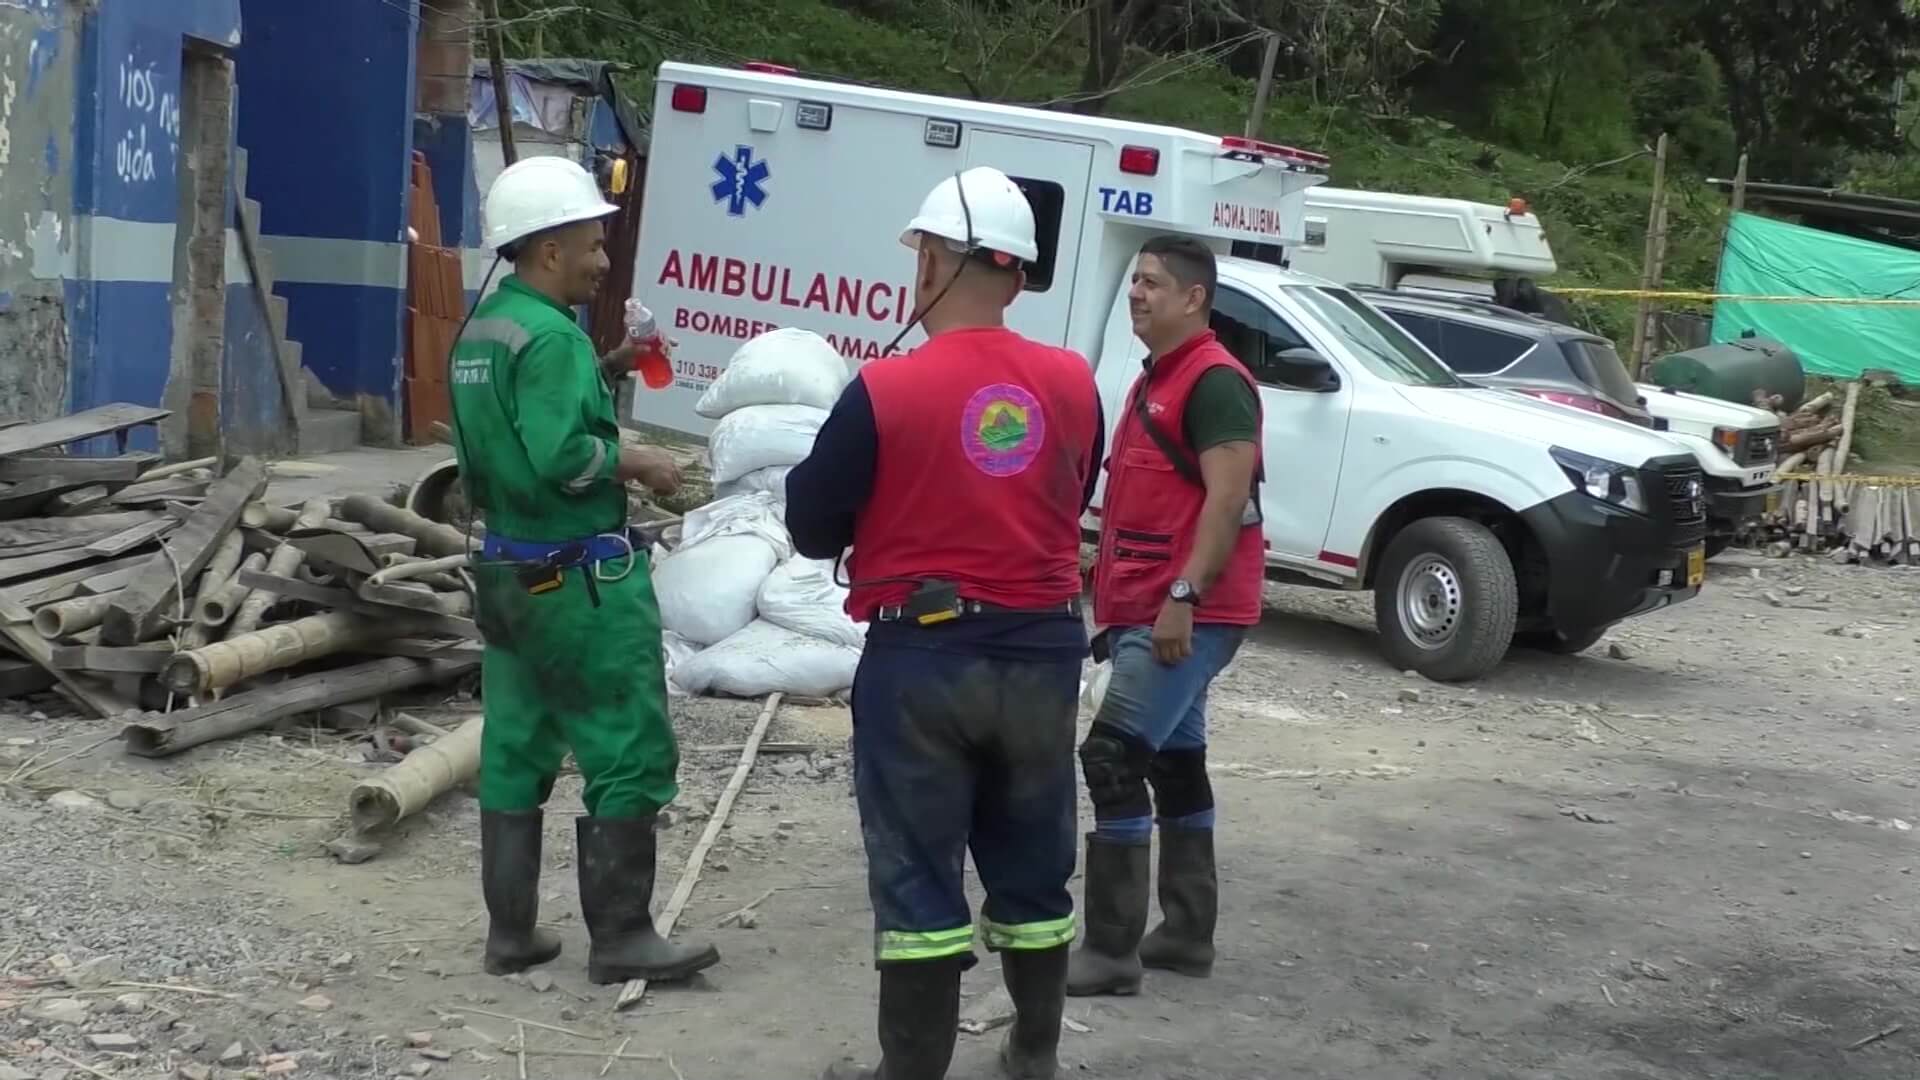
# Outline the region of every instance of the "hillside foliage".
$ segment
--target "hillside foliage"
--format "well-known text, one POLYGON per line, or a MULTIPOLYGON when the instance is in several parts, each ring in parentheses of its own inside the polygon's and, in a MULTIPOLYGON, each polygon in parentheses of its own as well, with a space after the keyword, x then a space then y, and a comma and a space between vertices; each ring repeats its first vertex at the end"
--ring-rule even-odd
MULTIPOLYGON (((652 70, 665 58, 730 64, 764 58, 820 75, 957 96, 1159 121, 1212 132, 1239 133, 1246 121, 1268 33, 1281 38, 1274 91, 1260 126, 1261 137, 1329 151, 1340 186, 1498 201, 1525 196, 1545 220, 1561 266, 1560 285, 1636 286, 1648 217, 1654 140, 1669 134, 1670 232, 1666 279, 1671 288, 1711 287, 1727 201, 1706 179, 1731 176, 1743 149, 1753 178, 1920 198, 1920 159, 1911 140, 1920 86, 1906 74, 1920 40, 1920 15, 1904 0, 900 0, 499 0, 510 55, 593 56, 632 64, 627 89, 647 103, 652 70)), ((1581 306, 1586 321, 1619 336, 1626 322, 1626 304, 1600 302, 1581 306)))

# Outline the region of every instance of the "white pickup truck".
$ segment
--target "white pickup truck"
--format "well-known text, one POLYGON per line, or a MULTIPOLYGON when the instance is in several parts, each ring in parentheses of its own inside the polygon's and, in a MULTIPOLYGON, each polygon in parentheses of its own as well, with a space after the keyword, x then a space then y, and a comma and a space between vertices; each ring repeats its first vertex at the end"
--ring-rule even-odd
MULTIPOLYGON (((1566 322, 1551 297, 1541 297, 1536 281, 1554 273, 1558 267, 1540 220, 1522 199, 1501 206, 1465 200, 1319 186, 1307 193, 1305 243, 1286 250, 1285 261, 1293 268, 1347 284, 1495 301, 1566 322), (1534 284, 1533 296, 1548 303, 1529 306, 1523 282, 1534 284)), ((1669 390, 1650 384, 1636 384, 1644 408, 1675 441, 1692 453, 1703 471, 1709 499, 1708 553, 1717 555, 1744 526, 1774 509, 1782 486, 1775 482, 1779 420, 1767 410, 1669 390)))
POLYGON ((812 80, 764 64, 745 71, 666 62, 659 70, 635 286, 678 340, 675 386, 634 394, 634 422, 701 438, 711 427, 692 407, 742 341, 778 325, 822 333, 853 361, 876 357, 910 319, 912 257, 896 239, 926 189, 970 165, 991 164, 1016 178, 1036 210, 1041 255, 1008 322, 1031 337, 1071 347, 1093 362, 1110 430, 1145 349, 1130 334, 1124 286, 1140 243, 1159 232, 1203 237, 1223 255, 1214 327, 1259 380, 1266 417, 1263 444, 1268 479, 1261 491, 1270 576, 1289 583, 1374 591, 1382 648, 1393 665, 1445 680, 1473 679, 1495 667, 1515 641, 1571 652, 1587 647, 1611 624, 1696 596, 1704 577, 1705 485, 1693 458, 1654 432, 1596 416, 1571 422, 1565 409, 1466 384, 1350 289, 1264 263, 1223 256, 1235 242, 1292 245, 1302 238, 1306 193, 1325 179, 1325 157, 1273 144, 1169 128, 812 80))

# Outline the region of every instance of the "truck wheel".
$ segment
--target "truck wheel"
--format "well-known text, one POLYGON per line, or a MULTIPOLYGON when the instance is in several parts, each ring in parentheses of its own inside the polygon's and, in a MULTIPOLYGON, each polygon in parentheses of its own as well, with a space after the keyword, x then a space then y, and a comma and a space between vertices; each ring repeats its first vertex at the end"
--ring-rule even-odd
POLYGON ((1485 675, 1502 661, 1513 639, 1519 604, 1516 576, 1509 554, 1489 529, 1475 522, 1454 516, 1419 519, 1402 530, 1387 547, 1375 583, 1376 620, 1385 654, 1399 668, 1412 669, 1435 681, 1466 681, 1485 675))
POLYGON ((1597 643, 1605 635, 1607 627, 1571 634, 1557 630, 1517 633, 1513 643, 1517 646, 1562 655, 1573 655, 1583 652, 1597 643))

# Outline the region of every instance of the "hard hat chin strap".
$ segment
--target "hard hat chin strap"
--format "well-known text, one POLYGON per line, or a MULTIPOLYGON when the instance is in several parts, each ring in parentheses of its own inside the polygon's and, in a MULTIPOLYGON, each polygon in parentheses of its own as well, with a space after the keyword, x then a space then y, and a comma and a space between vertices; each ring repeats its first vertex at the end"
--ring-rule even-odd
MULTIPOLYGON (((969 206, 960 174, 956 172, 954 178, 961 206, 966 236, 965 247, 959 265, 931 302, 921 308, 882 351, 883 356, 893 354, 906 335, 919 326, 926 315, 941 302, 964 272, 974 253, 978 250, 969 206)), ((922 244, 930 237, 922 231, 922 244)), ((952 244, 949 239, 941 237, 942 242, 952 244)))

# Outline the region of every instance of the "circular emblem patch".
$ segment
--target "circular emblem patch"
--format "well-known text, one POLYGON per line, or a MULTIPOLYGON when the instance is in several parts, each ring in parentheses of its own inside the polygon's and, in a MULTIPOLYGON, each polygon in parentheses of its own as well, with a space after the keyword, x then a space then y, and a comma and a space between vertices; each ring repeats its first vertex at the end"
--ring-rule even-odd
POLYGON ((1044 441, 1045 419, 1039 402, 1028 390, 1015 385, 1002 383, 987 386, 976 392, 969 401, 962 417, 961 433, 962 449, 968 460, 984 473, 998 478, 1015 475, 1026 469, 1038 454, 1044 441))

